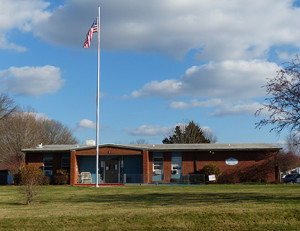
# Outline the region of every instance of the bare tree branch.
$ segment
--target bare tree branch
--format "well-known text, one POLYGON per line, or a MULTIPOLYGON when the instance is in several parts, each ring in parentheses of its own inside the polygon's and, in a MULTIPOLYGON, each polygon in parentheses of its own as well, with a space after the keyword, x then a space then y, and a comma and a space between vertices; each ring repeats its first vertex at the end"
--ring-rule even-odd
POLYGON ((1 120, 15 111, 17 107, 12 99, 6 94, 0 94, 0 120, 1 120))
POLYGON ((13 166, 19 170, 20 170, 24 161, 24 154, 22 151, 22 149, 34 147, 41 143, 46 144, 73 144, 77 143, 77 139, 73 136, 70 129, 59 122, 46 119, 41 119, 37 118, 36 114, 31 112, 24 112, 20 110, 11 114, 0 120, 0 162, 4 163, 8 166, 13 166))
POLYGON ((264 87, 266 88, 266 92, 270 97, 265 98, 265 103, 262 108, 256 111, 255 115, 258 116, 265 110, 271 114, 266 118, 261 120, 260 122, 256 123, 256 127, 260 128, 269 124, 274 126, 270 131, 275 131, 279 133, 284 129, 288 129, 294 133, 300 133, 300 60, 297 55, 296 58, 290 62, 285 64, 285 67, 278 72, 276 77, 272 79, 269 79, 267 83, 264 87))

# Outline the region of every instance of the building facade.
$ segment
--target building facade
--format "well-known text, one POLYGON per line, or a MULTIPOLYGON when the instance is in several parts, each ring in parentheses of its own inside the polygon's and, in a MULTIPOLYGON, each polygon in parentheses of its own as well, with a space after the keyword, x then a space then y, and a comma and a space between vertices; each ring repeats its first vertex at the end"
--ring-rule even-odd
POLYGON ((0 163, 0 185, 4 185, 11 184, 13 183, 13 179, 12 175, 9 174, 10 168, 6 165, 2 163, 0 163))
MULTIPOLYGON (((107 184, 120 183, 151 183, 156 182, 167 183, 179 181, 189 176, 199 174, 204 166, 210 164, 215 164, 221 169, 222 176, 235 177, 240 178, 236 181, 245 181, 255 179, 263 179, 269 182, 274 182, 278 179, 275 160, 276 155, 281 147, 267 144, 159 144, 127 145, 105 144, 99 146, 99 183, 107 184)), ((23 150, 26 155, 26 164, 33 164, 41 168, 45 174, 52 179, 56 171, 60 169, 64 169, 69 172, 70 180, 70 185, 90 183, 95 183, 96 173, 96 146, 80 145, 46 145, 30 149, 23 150)))

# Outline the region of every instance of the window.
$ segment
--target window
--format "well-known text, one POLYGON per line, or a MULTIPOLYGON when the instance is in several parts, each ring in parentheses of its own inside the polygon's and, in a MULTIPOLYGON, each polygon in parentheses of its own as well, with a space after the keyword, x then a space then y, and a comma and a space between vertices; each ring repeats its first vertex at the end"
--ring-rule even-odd
POLYGON ((43 157, 43 171, 46 176, 50 176, 53 175, 53 154, 44 154, 43 157))
POLYGON ((181 175, 182 173, 182 154, 180 153, 172 153, 172 167, 171 171, 173 175, 181 175))
POLYGON ((153 173, 157 175, 161 175, 163 171, 163 159, 162 154, 158 153, 154 153, 156 154, 153 154, 153 173))
POLYGON ((61 159, 61 169, 63 169, 67 171, 68 172, 70 172, 70 155, 68 154, 62 154, 61 159))
POLYGON ((53 165, 53 154, 44 154, 43 159, 44 169, 50 170, 51 169, 52 171, 53 165))

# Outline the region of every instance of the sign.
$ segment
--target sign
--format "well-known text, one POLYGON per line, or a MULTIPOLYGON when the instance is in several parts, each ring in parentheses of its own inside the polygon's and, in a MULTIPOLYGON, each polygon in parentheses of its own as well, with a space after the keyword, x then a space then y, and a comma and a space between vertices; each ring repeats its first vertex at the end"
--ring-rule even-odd
POLYGON ((238 164, 238 160, 234 158, 230 157, 232 158, 225 159, 227 160, 225 161, 227 165, 232 165, 230 166, 237 165, 238 164))
POLYGON ((216 179, 215 175, 210 175, 208 176, 209 180, 210 181, 215 181, 216 179))

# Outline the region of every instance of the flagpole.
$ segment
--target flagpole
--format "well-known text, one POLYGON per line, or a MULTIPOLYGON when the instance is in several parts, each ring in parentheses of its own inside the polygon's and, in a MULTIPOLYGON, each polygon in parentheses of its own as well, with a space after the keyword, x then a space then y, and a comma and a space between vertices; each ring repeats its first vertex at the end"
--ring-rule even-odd
POLYGON ((98 178, 99 170, 99 103, 100 93, 99 95, 100 87, 100 6, 98 6, 98 18, 97 22, 98 42, 98 47, 97 66, 97 100, 96 119, 96 186, 94 187, 99 187, 98 183, 99 181, 99 176, 98 178))

